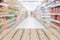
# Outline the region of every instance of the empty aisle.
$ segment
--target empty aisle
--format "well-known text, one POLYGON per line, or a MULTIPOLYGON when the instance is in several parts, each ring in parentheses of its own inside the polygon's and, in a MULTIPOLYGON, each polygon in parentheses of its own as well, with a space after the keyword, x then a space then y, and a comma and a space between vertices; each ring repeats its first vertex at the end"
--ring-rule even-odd
POLYGON ((30 16, 26 18, 23 22, 19 24, 16 28, 44 28, 44 26, 40 23, 33 17, 30 17, 30 16))

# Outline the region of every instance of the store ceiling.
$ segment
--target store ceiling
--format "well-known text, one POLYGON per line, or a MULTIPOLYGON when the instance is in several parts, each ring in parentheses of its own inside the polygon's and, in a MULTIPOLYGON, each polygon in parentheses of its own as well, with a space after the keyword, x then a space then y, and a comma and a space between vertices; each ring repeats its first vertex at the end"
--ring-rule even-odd
POLYGON ((41 2, 42 1, 44 0, 18 0, 21 2, 19 3, 23 3, 22 4, 28 11, 32 11, 36 9, 37 5, 39 5, 41 2))

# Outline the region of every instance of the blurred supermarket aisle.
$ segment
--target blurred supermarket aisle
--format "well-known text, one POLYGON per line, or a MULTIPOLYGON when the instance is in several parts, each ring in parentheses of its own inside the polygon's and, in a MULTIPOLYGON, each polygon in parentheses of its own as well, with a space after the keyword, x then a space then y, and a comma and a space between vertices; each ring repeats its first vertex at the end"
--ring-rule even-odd
POLYGON ((35 17, 28 16, 23 22, 19 24, 16 28, 43 28, 45 27, 34 18, 35 17))

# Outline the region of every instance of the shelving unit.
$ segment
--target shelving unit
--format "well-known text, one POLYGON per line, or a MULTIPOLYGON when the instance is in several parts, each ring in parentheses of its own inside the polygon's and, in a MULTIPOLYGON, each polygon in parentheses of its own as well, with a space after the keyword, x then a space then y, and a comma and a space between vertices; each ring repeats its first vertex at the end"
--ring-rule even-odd
POLYGON ((2 30, 13 27, 13 25, 17 25, 20 22, 25 19, 27 15, 27 10, 26 9, 25 10, 22 10, 23 8, 22 6, 20 6, 20 4, 18 4, 18 2, 16 0, 0 0, 0 32, 2 30), (23 12, 22 14, 21 12, 23 12), (22 11, 21 10, 22 10, 22 11), (23 11, 24 11, 24 12, 23 11))
POLYGON ((60 14, 59 16, 60 12, 60 2, 59 4, 60 1, 55 1, 55 4, 51 5, 49 8, 51 14, 55 14, 55 13, 59 15, 51 15, 51 18, 54 19, 50 21, 52 21, 56 23, 56 24, 60 24, 60 14))
MULTIPOLYGON (((60 0, 46 0, 42 2, 43 3, 39 5, 36 9, 35 16, 37 17, 38 15, 38 19, 42 17, 44 20, 44 18, 47 19, 47 22, 49 18, 51 23, 52 22, 57 23, 54 25, 60 24, 60 0)), ((60 27, 59 25, 58 27, 60 27)))
POLYGON ((50 20, 52 21, 60 24, 60 21, 52 19, 50 20))
POLYGON ((6 1, 4 0, 0 0, 1 1, 0 4, 0 29, 7 28, 8 27, 13 24, 12 22, 16 21, 15 20, 15 14, 14 13, 19 10, 15 9, 16 8, 18 8, 14 6, 10 3, 16 4, 12 2, 15 2, 11 0, 6 1), (11 4, 11 5, 10 6, 10 4, 11 4), (13 6, 13 7, 12 8, 12 6, 13 6), (14 7, 15 7, 15 8, 14 9, 14 7), (12 16, 12 14, 13 14, 13 15, 12 16), (8 25, 9 25, 9 26, 8 26, 8 25))

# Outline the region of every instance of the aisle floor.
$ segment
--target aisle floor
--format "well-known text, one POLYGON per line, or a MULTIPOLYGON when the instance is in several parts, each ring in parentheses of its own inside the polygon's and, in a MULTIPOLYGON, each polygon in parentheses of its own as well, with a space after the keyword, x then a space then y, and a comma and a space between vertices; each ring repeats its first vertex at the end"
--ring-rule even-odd
POLYGON ((55 30, 49 29, 12 29, 10 32, 10 29, 8 29, 4 30, 4 31, 0 33, 0 40, 60 40, 60 33, 55 30))
POLYGON ((30 17, 30 16, 26 18, 23 22, 19 24, 16 28, 44 28, 44 26, 33 17, 30 17))

